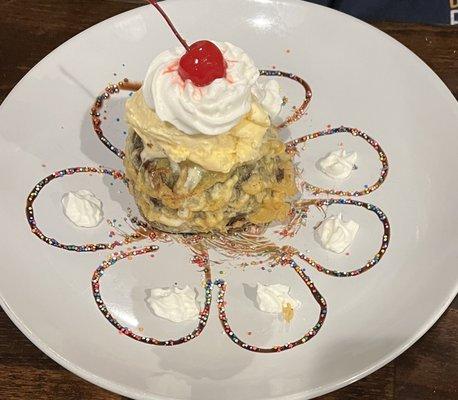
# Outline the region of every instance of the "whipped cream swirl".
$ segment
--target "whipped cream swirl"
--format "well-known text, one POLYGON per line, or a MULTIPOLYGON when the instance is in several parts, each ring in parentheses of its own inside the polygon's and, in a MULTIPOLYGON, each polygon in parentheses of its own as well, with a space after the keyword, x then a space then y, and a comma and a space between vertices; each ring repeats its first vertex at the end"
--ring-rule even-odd
POLYGON ((64 213, 71 222, 77 226, 89 228, 97 226, 103 219, 102 202, 91 192, 88 190, 82 189, 75 192, 69 192, 64 195, 61 200, 64 213))
POLYGON ((322 221, 315 233, 315 237, 324 249, 337 253, 342 253, 351 245, 359 229, 359 224, 352 220, 344 221, 340 212, 337 216, 332 216, 322 221))
POLYGON ((162 318, 178 323, 196 319, 200 312, 196 302, 196 295, 193 289, 187 286, 182 289, 178 287, 174 286, 169 288, 157 288, 151 290, 151 295, 147 300, 156 315, 162 318))
POLYGON ((327 156, 323 158, 318 161, 318 167, 320 171, 332 178, 337 179, 344 179, 348 177, 351 173, 355 167, 357 156, 356 152, 347 152, 343 149, 338 149, 327 154, 327 156))
POLYGON ((289 294, 290 289, 288 286, 280 284, 264 285, 258 282, 257 286, 256 297, 257 305, 260 310, 264 312, 281 314, 283 312, 284 308, 288 306, 294 309, 298 308, 302 304, 297 300, 292 298, 289 294))
POLYGON ((227 132, 239 123, 243 116, 251 110, 251 106, 254 96, 273 119, 281 109, 282 99, 279 92, 279 84, 273 81, 258 83, 259 72, 250 57, 241 49, 227 42, 222 43, 214 42, 220 48, 227 63, 227 73, 225 78, 216 79, 209 85, 202 87, 197 87, 189 80, 183 81, 178 72, 179 62, 185 50, 181 47, 163 52, 154 59, 149 68, 142 89, 144 98, 148 106, 154 109, 161 120, 169 122, 186 134, 195 134, 216 135, 227 132))

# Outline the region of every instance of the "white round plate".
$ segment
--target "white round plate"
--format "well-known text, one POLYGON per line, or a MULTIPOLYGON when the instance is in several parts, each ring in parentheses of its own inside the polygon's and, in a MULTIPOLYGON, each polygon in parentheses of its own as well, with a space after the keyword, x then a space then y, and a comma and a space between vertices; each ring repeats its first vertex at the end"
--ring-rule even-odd
MULTIPOLYGON (((245 49, 260 68, 276 68, 298 74, 310 82, 314 95, 308 114, 288 131, 294 138, 328 126, 355 126, 379 141, 388 155, 391 168, 385 185, 363 199, 382 208, 392 222, 392 240, 386 256, 372 270, 353 278, 329 277, 308 266, 304 267, 328 302, 328 317, 318 336, 306 344, 278 354, 255 354, 236 346, 222 332, 214 305, 207 328, 197 339, 177 347, 158 347, 137 342, 117 332, 98 311, 91 293, 91 273, 111 252, 75 253, 47 246, 30 232, 24 213, 26 195, 41 178, 63 168, 88 165, 121 168, 121 162, 99 142, 92 132, 89 110, 94 99, 108 83, 126 77, 141 81, 151 60, 161 51, 178 44, 153 7, 143 7, 112 18, 76 36, 46 57, 17 85, 0 108, 0 158, 2 241, 0 301, 7 314, 30 340, 61 365, 93 383, 135 399, 306 399, 340 388, 376 370, 404 351, 433 325, 457 293, 458 230, 456 181, 458 104, 439 78, 410 51, 383 33, 353 18, 297 0, 169 0, 163 5, 189 42, 206 38, 229 41, 245 49)), ((214 266, 214 277, 224 276, 230 287, 228 311, 240 335, 253 343, 275 343, 303 333, 317 319, 316 307, 291 270, 279 267, 270 272, 256 267, 241 269, 214 266), (304 305, 289 328, 252 306, 252 285, 256 282, 287 284, 304 305)), ((109 270, 103 281, 108 304, 122 322, 163 338, 184 333, 190 324, 173 326, 156 318, 144 304, 148 289, 177 283, 199 288, 200 274, 189 263, 190 253, 178 245, 162 245, 155 258, 143 256, 109 270)), ((104 201, 105 217, 122 220, 132 202, 121 183, 106 178, 78 175, 56 180, 44 189, 36 204, 36 217, 45 233, 67 243, 109 241, 109 227, 104 223, 94 230, 75 229, 61 213, 60 198, 65 191, 88 188, 104 201)), ((360 210, 347 214, 362 225, 350 255, 333 256, 317 248, 309 231, 295 240, 325 263, 342 267, 369 259, 381 232, 376 220, 360 210)), ((374 173, 376 152, 350 136, 320 139, 302 156, 306 176, 333 185, 315 172, 314 161, 341 142, 360 154, 358 171, 344 185, 351 185, 374 173)), ((104 128, 114 143, 123 143, 122 96, 109 103, 104 128)), ((291 105, 300 100, 300 89, 283 81, 291 105)))

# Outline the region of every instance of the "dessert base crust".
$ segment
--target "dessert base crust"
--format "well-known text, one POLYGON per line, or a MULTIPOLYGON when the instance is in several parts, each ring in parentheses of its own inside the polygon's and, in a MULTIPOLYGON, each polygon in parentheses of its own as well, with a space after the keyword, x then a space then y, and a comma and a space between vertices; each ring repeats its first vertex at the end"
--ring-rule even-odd
POLYGON ((158 158, 143 160, 141 155, 146 146, 135 130, 130 130, 126 144, 124 164, 130 192, 133 196, 141 213, 147 222, 154 228, 173 233, 190 233, 223 232, 234 229, 238 229, 249 223, 259 225, 286 220, 291 207, 290 200, 298 193, 295 181, 295 171, 291 156, 285 152, 285 145, 278 137, 277 130, 270 128, 263 146, 268 146, 267 154, 260 159, 235 166, 229 173, 208 171, 189 161, 185 161, 178 164, 170 162, 168 158, 158 158))

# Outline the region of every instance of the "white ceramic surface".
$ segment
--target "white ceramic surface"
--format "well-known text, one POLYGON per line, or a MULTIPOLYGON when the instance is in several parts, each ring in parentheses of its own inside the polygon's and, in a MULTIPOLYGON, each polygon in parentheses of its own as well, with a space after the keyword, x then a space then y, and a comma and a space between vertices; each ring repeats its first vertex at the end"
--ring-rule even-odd
MULTIPOLYGON (((106 150, 92 133, 89 114, 91 103, 108 82, 124 77, 141 80, 150 61, 158 52, 177 44, 164 23, 151 7, 139 8, 101 23, 70 40, 45 58, 18 84, 0 108, 0 163, 2 239, 2 262, 0 266, 0 298, 2 306, 18 327, 43 351, 65 367, 95 384, 137 399, 304 399, 328 392, 355 381, 387 363, 415 342, 438 318, 457 293, 458 220, 455 207, 458 197, 456 189, 458 108, 455 99, 436 75, 410 51, 378 30, 345 15, 297 0, 169 0, 163 5, 189 41, 207 38, 230 41, 247 50, 260 68, 276 67, 305 77, 315 92, 307 117, 289 130, 293 137, 325 128, 325 124, 355 126, 379 140, 390 159, 390 175, 381 189, 364 199, 381 207, 391 220, 393 235, 388 254, 373 270, 352 279, 330 278, 310 268, 306 269, 329 303, 328 319, 318 336, 304 346, 279 354, 255 354, 241 350, 222 334, 215 308, 203 336, 187 344, 171 348, 148 346, 118 334, 99 313, 92 297, 90 283, 93 270, 109 253, 75 254, 49 247, 31 234, 24 215, 25 196, 37 181, 52 172, 69 166, 104 165, 120 169, 122 163, 106 150)), ((232 269, 224 273, 232 291, 228 295, 230 313, 241 334, 253 330, 253 338, 275 342, 296 334, 316 320, 316 308, 289 269, 279 268, 270 273, 253 268, 243 271, 232 269), (247 296, 256 282, 287 284, 303 305, 289 332, 282 331, 269 316, 259 312, 247 296)), ((166 337, 184 332, 189 325, 174 326, 153 316, 144 304, 145 290, 177 283, 199 287, 200 275, 189 264, 190 253, 176 245, 164 246, 153 260, 145 256, 113 270, 104 278, 107 302, 125 323, 144 326, 148 333, 166 337)), ((119 182, 111 186, 108 178, 75 176, 58 180, 44 190, 36 206, 37 219, 45 231, 66 242, 108 240, 106 223, 93 230, 77 230, 62 215, 60 203, 62 193, 87 187, 104 202, 105 217, 121 219, 132 202, 119 182)), ((360 169, 341 185, 356 185, 373 175, 377 167, 373 152, 354 138, 341 137, 315 140, 301 160, 316 185, 332 183, 313 168, 317 160, 342 141, 349 150, 358 150, 360 169)), ((349 257, 328 254, 314 243, 311 230, 299 238, 320 260, 345 268, 352 262, 365 262, 379 241, 380 227, 361 210, 353 210, 345 214, 362 225, 349 257)), ((111 103, 105 129, 116 144, 123 141, 122 104, 119 98, 111 103)), ((292 84, 281 82, 292 102, 300 100, 301 91, 292 84)))

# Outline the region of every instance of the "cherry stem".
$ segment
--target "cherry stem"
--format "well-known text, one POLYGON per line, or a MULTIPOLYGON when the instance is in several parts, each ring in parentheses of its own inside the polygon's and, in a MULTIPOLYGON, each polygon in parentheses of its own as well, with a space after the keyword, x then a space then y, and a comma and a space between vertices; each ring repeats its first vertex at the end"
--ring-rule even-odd
POLYGON ((148 1, 151 5, 155 7, 165 20, 177 38, 186 50, 187 51, 191 50, 187 43, 183 38, 178 32, 171 21, 167 15, 157 2, 157 0, 148 0, 148 1))

